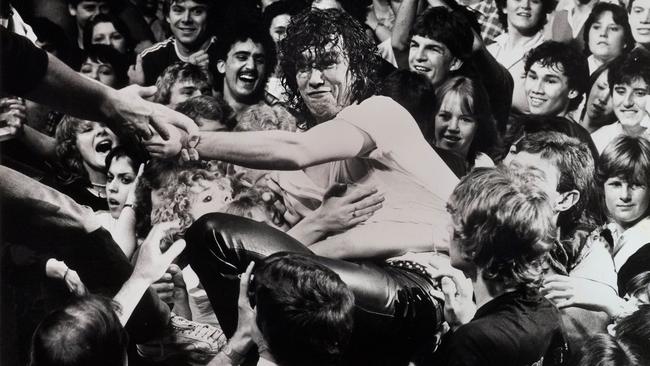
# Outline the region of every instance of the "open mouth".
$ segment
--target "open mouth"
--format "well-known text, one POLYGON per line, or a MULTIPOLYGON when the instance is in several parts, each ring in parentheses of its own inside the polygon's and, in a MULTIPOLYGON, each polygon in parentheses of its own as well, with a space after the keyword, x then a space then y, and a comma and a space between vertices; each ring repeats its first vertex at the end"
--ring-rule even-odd
POLYGON ((105 139, 96 144, 95 149, 95 151, 102 154, 107 153, 111 150, 113 146, 113 142, 109 139, 105 139))
POLYGON ((448 141, 448 142, 455 143, 461 140, 460 136, 454 135, 444 135, 443 138, 444 139, 448 141))
POLYGON ((540 98, 528 96, 530 97, 528 99, 531 106, 535 106, 536 107, 542 105, 545 101, 545 100, 540 98))
POLYGON ((516 13, 516 15, 522 17, 529 18, 531 17, 531 13, 529 12, 518 12, 520 13, 516 13))
POLYGON ((107 201, 110 206, 119 206, 120 204, 121 203, 117 200, 112 198, 108 198, 107 201))

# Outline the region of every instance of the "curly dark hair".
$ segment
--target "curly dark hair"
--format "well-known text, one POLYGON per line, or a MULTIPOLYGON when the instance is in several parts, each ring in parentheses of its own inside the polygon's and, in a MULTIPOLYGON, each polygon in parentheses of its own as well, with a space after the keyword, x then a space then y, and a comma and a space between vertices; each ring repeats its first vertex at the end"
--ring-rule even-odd
POLYGON ((338 45, 344 50, 349 61, 349 74, 353 80, 351 88, 352 101, 359 102, 374 94, 377 88, 377 74, 380 64, 380 58, 376 50, 373 40, 368 37, 361 24, 356 21, 346 13, 336 9, 320 10, 315 9, 304 11, 291 19, 286 38, 280 42, 281 55, 280 64, 284 76, 283 83, 287 91, 289 103, 306 121, 298 127, 309 128, 315 124, 298 90, 296 76, 299 69, 306 67, 305 63, 310 63, 316 68, 321 68, 331 46, 338 45), (306 51, 314 55, 314 59, 309 61, 305 60, 306 51))
POLYGON ((642 48, 636 48, 628 53, 618 57, 611 62, 608 77, 608 81, 610 88, 610 92, 613 91, 614 86, 618 84, 630 84, 637 79, 642 79, 646 84, 650 85, 650 53, 642 48))
POLYGON ((466 12, 456 11, 442 6, 438 6, 429 9, 419 16, 411 30, 409 39, 416 35, 443 43, 450 51, 453 56, 461 60, 467 60, 471 56, 474 37, 472 30, 475 26, 475 21, 470 14, 466 12))
POLYGON ((587 62, 585 57, 574 45, 553 41, 547 41, 530 51, 526 58, 524 70, 526 75, 530 70, 532 65, 538 62, 544 67, 553 67, 561 64, 563 73, 567 78, 569 88, 578 92, 578 96, 570 100, 568 107, 568 111, 575 110, 580 104, 589 87, 589 71, 587 62))

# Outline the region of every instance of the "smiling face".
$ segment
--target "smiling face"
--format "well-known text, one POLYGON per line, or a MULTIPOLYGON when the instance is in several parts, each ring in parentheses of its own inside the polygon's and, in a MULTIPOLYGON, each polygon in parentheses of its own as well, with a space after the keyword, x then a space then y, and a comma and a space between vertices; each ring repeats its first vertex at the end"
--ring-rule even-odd
POLYGON ((259 93, 264 86, 264 77, 266 73, 265 55, 263 46, 249 39, 243 42, 239 41, 233 44, 227 54, 226 60, 219 60, 217 64, 218 71, 224 75, 224 93, 227 97, 231 97, 237 101, 241 101, 259 93))
POLYGON ((435 117, 435 125, 434 129, 436 146, 440 148, 457 152, 466 158, 477 129, 477 122, 474 116, 468 114, 461 110, 462 99, 456 92, 450 92, 445 95, 439 110, 435 117))
POLYGON ((640 44, 646 45, 650 45, 650 0, 634 0, 630 8, 629 17, 629 21, 635 41, 640 44))
POLYGON ((117 145, 118 140, 115 134, 102 123, 91 121, 85 121, 80 132, 77 134, 75 144, 82 158, 84 168, 87 170, 104 171, 105 167, 105 161, 106 157, 112 148, 117 145))
POLYGON ((79 73, 84 76, 98 81, 105 85, 107 85, 111 87, 115 87, 117 83, 117 77, 113 68, 111 64, 101 62, 97 62, 91 59, 87 59, 82 65, 80 69, 79 73))
POLYGON ((96 24, 93 28, 92 32, 91 39, 92 44, 100 44, 107 45, 112 47, 118 51, 123 54, 127 52, 126 45, 126 41, 123 35, 116 30, 112 22, 102 22, 96 24))
POLYGON ((630 127, 638 126, 647 114, 646 109, 646 103, 648 92, 648 85, 643 79, 637 78, 630 84, 616 84, 612 89, 612 101, 614 112, 619 121, 625 126, 630 127))
POLYGON ((317 122, 322 122, 332 118, 345 107, 351 104, 350 91, 353 81, 349 71, 349 60, 341 46, 343 39, 339 38, 336 44, 331 43, 326 45, 319 60, 314 60, 313 51, 307 51, 303 54, 303 58, 298 65, 296 79, 299 92, 307 107, 317 122))
POLYGON ((233 191, 229 181, 223 178, 218 178, 212 181, 202 179, 197 181, 195 185, 191 187, 190 191, 193 196, 191 199, 189 212, 195 220, 207 213, 218 212, 224 205, 232 200, 233 191))
POLYGON ((554 116, 565 116, 571 99, 578 96, 577 92, 569 88, 568 79, 561 64, 554 64, 550 66, 544 66, 539 62, 535 62, 527 73, 524 86, 531 114, 537 115, 554 116))
POLYGON ((614 22, 612 11, 604 11, 592 25, 589 30, 589 49, 596 58, 604 62, 609 61, 621 54, 625 45, 624 41, 625 35, 624 30, 622 26, 614 22))
POLYGON ((507 0, 504 11, 507 15, 508 25, 509 30, 514 29, 521 34, 526 35, 531 35, 538 31, 540 27, 540 23, 544 15, 542 1, 540 0, 507 0))
POLYGON ((176 40, 188 51, 194 51, 198 49, 207 38, 208 10, 207 5, 190 0, 181 0, 172 2, 169 13, 166 19, 176 40))
POLYGON ((633 225, 641 219, 645 217, 648 211, 648 207, 650 202, 650 194, 647 185, 630 184, 626 179, 619 177, 610 177, 605 181, 604 188, 606 205, 610 215, 615 222, 625 229, 633 225))
POLYGON ((134 169, 132 160, 126 156, 122 156, 117 158, 113 158, 108 169, 106 188, 107 200, 111 216, 116 219, 118 219, 123 208, 130 190, 132 189, 137 174, 134 169))
POLYGON ((435 87, 446 79, 449 72, 457 69, 460 65, 459 61, 454 57, 449 49, 442 43, 425 37, 414 35, 410 41, 409 60, 409 69, 414 72, 424 75, 435 87))

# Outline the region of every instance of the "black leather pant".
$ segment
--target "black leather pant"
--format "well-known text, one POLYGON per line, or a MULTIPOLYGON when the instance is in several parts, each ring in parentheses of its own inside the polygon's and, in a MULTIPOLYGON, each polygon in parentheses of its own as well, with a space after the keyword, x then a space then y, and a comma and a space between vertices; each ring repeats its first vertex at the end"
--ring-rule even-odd
POLYGON ((422 273, 412 269, 368 261, 353 262, 316 256, 305 246, 288 235, 264 224, 240 217, 218 213, 203 216, 192 225, 186 234, 190 264, 201 280, 224 332, 230 337, 235 332, 237 321, 237 298, 239 282, 237 275, 244 272, 250 261, 258 261, 272 254, 280 252, 294 252, 314 255, 314 259, 332 269, 351 289, 355 296, 355 328, 350 349, 346 360, 346 364, 383 364, 390 365, 405 364, 417 353, 433 350, 437 328, 443 320, 443 303, 429 295, 435 284, 422 273))

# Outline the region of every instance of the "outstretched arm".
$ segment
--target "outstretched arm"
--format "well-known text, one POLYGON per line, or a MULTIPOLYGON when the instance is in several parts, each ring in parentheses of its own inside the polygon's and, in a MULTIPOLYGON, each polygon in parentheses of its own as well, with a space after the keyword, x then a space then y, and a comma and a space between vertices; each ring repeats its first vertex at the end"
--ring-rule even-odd
MULTIPOLYGON (((200 158, 206 160, 211 159, 224 161, 255 169, 282 170, 296 170, 326 162, 351 158, 358 156, 374 148, 374 142, 366 133, 344 121, 335 119, 318 125, 303 133, 298 133, 283 131, 225 132, 200 132, 200 141, 196 148, 200 158)), ((146 147, 152 155, 162 157, 169 157, 179 154, 178 148, 170 150, 162 149, 145 142, 146 147)), ((176 146, 182 145, 178 142, 176 146)))

